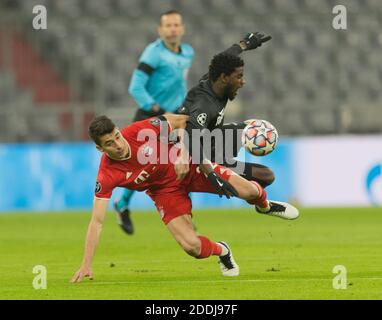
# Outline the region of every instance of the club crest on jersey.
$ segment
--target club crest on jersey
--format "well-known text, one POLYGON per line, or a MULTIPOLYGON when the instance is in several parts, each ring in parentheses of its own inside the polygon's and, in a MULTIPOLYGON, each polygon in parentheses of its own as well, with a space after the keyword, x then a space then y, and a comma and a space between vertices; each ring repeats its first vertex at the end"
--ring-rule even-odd
POLYGON ((202 126, 204 126, 207 120, 207 115, 206 113, 202 113, 198 115, 197 118, 197 122, 202 126))
POLYGON ((101 184, 97 181, 95 187, 95 193, 99 193, 102 189, 102 188, 101 184))
POLYGON ((160 120, 159 118, 154 118, 156 119, 152 119, 150 122, 151 124, 155 126, 159 126, 161 121, 160 120))
POLYGON ((217 117, 216 126, 220 125, 224 117, 225 109, 223 109, 219 112, 219 116, 217 117))
POLYGON ((143 147, 142 152, 144 155, 145 156, 151 156, 153 153, 153 148, 147 145, 143 147))

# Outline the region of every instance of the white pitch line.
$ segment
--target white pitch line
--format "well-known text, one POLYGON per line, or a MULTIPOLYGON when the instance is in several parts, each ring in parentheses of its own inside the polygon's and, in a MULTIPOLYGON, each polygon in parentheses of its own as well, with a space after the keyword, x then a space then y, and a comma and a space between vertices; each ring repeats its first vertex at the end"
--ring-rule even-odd
MULTIPOLYGON (((326 281, 331 282, 334 280, 331 278, 326 279, 320 278, 313 278, 299 279, 243 279, 242 280, 238 279, 236 280, 232 279, 222 280, 178 280, 158 281, 154 280, 152 281, 148 280, 136 281, 117 281, 93 282, 93 284, 101 285, 116 284, 145 284, 143 283, 152 284, 167 284, 171 283, 176 284, 202 283, 220 283, 239 282, 249 282, 247 283, 256 282, 284 282, 307 281, 326 281)), ((382 277, 352 277, 347 279, 348 281, 361 280, 382 280, 382 277)))

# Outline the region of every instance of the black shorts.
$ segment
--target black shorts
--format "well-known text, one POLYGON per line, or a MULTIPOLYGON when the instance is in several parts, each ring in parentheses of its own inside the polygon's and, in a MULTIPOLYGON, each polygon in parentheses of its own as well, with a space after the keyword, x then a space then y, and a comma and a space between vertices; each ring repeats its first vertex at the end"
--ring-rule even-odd
POLYGON ((223 145, 216 145, 213 141, 212 146, 211 155, 211 159, 213 162, 217 162, 224 165, 227 165, 227 161, 237 156, 242 146, 241 140, 242 132, 246 125, 244 122, 233 122, 231 123, 224 124, 221 128, 223 135, 223 145), (222 161, 220 160, 225 159, 222 161))

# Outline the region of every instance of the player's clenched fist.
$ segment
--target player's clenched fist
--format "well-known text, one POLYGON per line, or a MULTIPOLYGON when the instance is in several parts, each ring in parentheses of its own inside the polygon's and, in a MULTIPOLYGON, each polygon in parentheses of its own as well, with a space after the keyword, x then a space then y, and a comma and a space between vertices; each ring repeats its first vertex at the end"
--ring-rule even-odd
POLYGON ((271 36, 267 36, 258 32, 254 32, 256 33, 248 33, 240 42, 240 43, 242 46, 243 50, 251 50, 261 46, 263 43, 269 41, 271 38, 271 36))
POLYGON ((75 274, 71 280, 71 283, 75 283, 80 282, 86 277, 90 277, 89 278, 91 281, 93 278, 93 273, 90 267, 81 267, 75 274))

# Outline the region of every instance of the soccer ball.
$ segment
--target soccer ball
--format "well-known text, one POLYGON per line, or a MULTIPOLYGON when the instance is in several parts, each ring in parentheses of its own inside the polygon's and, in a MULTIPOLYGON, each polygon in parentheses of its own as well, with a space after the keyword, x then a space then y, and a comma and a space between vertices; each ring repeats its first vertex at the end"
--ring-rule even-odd
POLYGON ((242 133, 242 144, 248 152, 256 156, 263 156, 268 154, 272 152, 275 148, 277 144, 278 140, 278 133, 275 127, 269 122, 265 120, 252 119, 246 121, 247 125, 244 129, 242 133))

